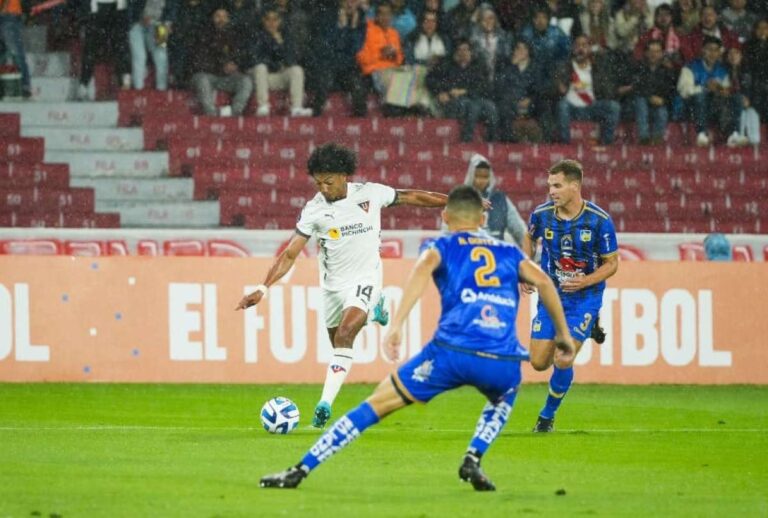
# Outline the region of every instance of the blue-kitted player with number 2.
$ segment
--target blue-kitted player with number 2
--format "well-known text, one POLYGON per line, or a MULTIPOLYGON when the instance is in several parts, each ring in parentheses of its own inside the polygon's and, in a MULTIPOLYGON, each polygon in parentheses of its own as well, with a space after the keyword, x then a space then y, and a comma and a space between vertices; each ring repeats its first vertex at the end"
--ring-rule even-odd
MULTIPOLYGON (((615 274, 618 268, 618 249, 614 225, 608 213, 593 203, 583 200, 581 193, 583 173, 580 162, 563 159, 548 170, 549 201, 537 207, 531 215, 528 233, 524 241, 523 248, 530 258, 534 256, 537 241, 542 243, 541 267, 549 276, 557 287, 577 353, 584 341, 593 335, 601 306, 606 279, 615 274)), ((536 316, 533 320, 530 347, 530 362, 536 370, 543 371, 552 366, 555 350, 556 327, 540 302, 536 316)), ((573 367, 560 368, 556 363, 550 380, 548 397, 534 427, 533 432, 553 432, 555 414, 572 383, 574 375, 573 367)))
POLYGON ((568 368, 573 362, 574 348, 557 292, 551 279, 515 245, 497 240, 480 230, 484 215, 481 195, 470 186, 458 186, 451 191, 443 217, 451 233, 427 243, 406 283, 401 303, 384 340, 389 358, 398 359, 404 321, 432 277, 440 293, 442 309, 438 327, 431 341, 416 355, 383 380, 368 399, 339 419, 312 447, 298 464, 280 473, 263 477, 260 482, 261 487, 294 488, 321 463, 390 413, 414 402, 426 403, 439 394, 464 385, 475 386, 487 400, 459 470, 460 479, 470 483, 478 491, 495 490, 494 485, 480 467, 480 460, 506 424, 517 394, 521 378, 520 360, 527 358, 527 351, 521 346, 516 333, 516 320, 519 302, 518 282, 525 282, 536 287, 556 331, 554 361, 560 368, 568 368))

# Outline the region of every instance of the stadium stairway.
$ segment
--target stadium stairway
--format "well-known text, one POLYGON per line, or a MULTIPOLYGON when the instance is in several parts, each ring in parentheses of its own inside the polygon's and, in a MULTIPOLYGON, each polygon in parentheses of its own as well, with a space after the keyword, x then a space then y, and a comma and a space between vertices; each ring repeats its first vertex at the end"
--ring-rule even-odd
POLYGON ((0 112, 21 114, 21 137, 41 137, 45 143, 44 162, 68 164, 70 172, 70 186, 94 189, 96 212, 119 213, 122 227, 213 227, 219 225, 219 203, 215 201, 193 201, 194 181, 190 178, 169 178, 169 159, 166 151, 145 151, 142 128, 118 128, 118 102, 73 102, 78 80, 73 78, 70 55, 62 52, 45 52, 46 27, 35 26, 26 29, 25 38, 29 48, 28 61, 32 75, 33 101, 0 102, 0 112))

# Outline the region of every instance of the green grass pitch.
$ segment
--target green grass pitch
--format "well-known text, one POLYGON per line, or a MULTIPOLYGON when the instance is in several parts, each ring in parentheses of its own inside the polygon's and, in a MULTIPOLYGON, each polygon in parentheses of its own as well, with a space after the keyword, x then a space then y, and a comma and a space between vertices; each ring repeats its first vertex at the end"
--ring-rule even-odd
MULTIPOLYGON (((469 388, 445 394, 428 405, 414 405, 391 416, 317 469, 297 490, 259 489, 258 478, 296 463, 320 433, 308 427, 319 386, 43 384, 0 384, 0 517, 127 517, 374 516, 425 517, 538 515, 543 516, 768 516, 768 387, 613 386, 575 385, 562 406, 554 435, 535 435, 529 432, 545 396, 543 385, 524 385, 507 427, 483 460, 484 468, 499 489, 494 493, 477 493, 457 478, 457 469, 483 404, 481 396, 469 388), (264 400, 281 394, 295 400, 303 413, 299 429, 287 436, 271 436, 262 429, 257 415, 264 400)), ((345 385, 334 409, 336 418, 368 395, 373 386, 345 385)))

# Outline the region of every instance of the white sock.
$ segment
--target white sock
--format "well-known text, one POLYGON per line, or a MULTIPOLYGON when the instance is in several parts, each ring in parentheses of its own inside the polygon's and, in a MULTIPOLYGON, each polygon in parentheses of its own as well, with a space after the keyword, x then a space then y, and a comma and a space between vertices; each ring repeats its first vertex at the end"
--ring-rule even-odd
POLYGON ((322 394, 321 401, 325 401, 330 405, 332 405, 351 368, 352 362, 352 349, 341 349, 337 352, 335 352, 331 361, 328 366, 325 383, 322 394))

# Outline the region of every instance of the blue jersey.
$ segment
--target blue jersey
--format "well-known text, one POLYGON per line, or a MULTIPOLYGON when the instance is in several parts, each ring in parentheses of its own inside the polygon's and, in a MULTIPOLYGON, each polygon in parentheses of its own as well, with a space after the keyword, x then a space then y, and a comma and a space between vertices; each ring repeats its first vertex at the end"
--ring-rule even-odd
POLYGON ((437 330, 433 339, 436 343, 474 352, 505 356, 514 356, 528 353, 517 340, 516 321, 519 303, 518 276, 519 265, 526 257, 516 245, 498 240, 483 232, 460 232, 437 238, 425 243, 421 249, 434 249, 440 254, 441 263, 433 273, 433 278, 441 297, 442 311, 437 330))
POLYGON ((594 272, 602 263, 604 259, 617 253, 618 249, 614 225, 608 213, 589 201, 585 201, 580 213, 570 220, 560 219, 556 212, 554 203, 551 201, 538 206, 530 216, 529 233, 534 243, 541 237, 542 245, 541 267, 550 277, 558 288, 561 297, 570 298, 580 298, 601 297, 605 287, 604 281, 574 293, 563 293, 560 289, 560 283, 575 276, 594 272))

